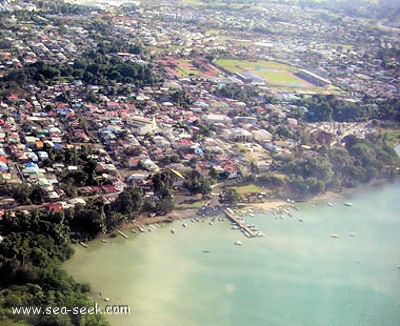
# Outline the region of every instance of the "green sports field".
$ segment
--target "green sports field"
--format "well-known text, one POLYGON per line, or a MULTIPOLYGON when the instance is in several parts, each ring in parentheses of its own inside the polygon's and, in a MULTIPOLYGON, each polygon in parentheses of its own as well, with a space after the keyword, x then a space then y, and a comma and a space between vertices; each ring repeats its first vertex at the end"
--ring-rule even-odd
POLYGON ((259 61, 237 60, 217 60, 215 63, 219 66, 232 73, 244 73, 249 74, 265 81, 267 85, 278 87, 301 87, 303 88, 312 87, 314 86, 293 74, 298 70, 294 67, 286 64, 273 61, 259 61))

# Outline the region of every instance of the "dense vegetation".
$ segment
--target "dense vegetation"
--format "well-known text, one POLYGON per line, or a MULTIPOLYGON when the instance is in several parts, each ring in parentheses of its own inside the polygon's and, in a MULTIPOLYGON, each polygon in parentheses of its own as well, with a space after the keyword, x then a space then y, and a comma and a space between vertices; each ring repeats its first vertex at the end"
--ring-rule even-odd
POLYGON ((80 80, 87 84, 107 86, 115 82, 133 83, 139 85, 147 84, 150 85, 155 82, 155 78, 150 66, 146 64, 129 61, 124 60, 115 55, 111 57, 107 56, 100 51, 91 51, 80 58, 75 60, 73 63, 57 64, 46 63, 42 61, 27 65, 22 68, 10 71, 7 75, 2 78, 2 90, 19 88, 16 86, 28 84, 40 85, 44 83, 49 84, 63 80, 73 81, 74 80, 80 80))
POLYGON ((6 324, 7 320, 21 320, 32 325, 106 325, 100 315, 57 314, 45 315, 24 314, 16 315, 12 313, 11 307, 27 306, 40 307, 66 307, 70 309, 77 306, 82 307, 89 307, 93 304, 86 299, 85 295, 89 290, 88 285, 77 283, 60 268, 60 264, 71 256, 73 252, 69 239, 69 228, 63 221, 62 216, 48 213, 41 211, 36 211, 31 216, 19 211, 15 215, 7 214, 3 217, 1 228, 5 238, 0 244, 0 298, 0 324, 6 324))
POLYGON ((329 121, 346 122, 357 122, 375 119, 384 120, 394 120, 400 122, 400 100, 396 99, 380 99, 364 98, 362 102, 349 102, 332 95, 314 95, 311 97, 303 98, 296 103, 298 106, 306 108, 306 112, 304 115, 305 120, 309 122, 329 121))
POLYGON ((289 192, 294 198, 301 199, 324 192, 326 190, 340 190, 344 187, 349 188, 368 182, 377 178, 391 178, 397 175, 397 168, 399 164, 399 159, 391 144, 387 139, 387 134, 380 135, 371 135, 364 139, 359 139, 352 135, 344 137, 345 147, 339 147, 329 148, 326 146, 321 146, 314 156, 299 155, 296 159, 283 161, 277 168, 277 171, 283 172, 287 177, 287 187, 286 192, 289 192))
POLYGON ((248 104, 252 103, 252 97, 254 97, 258 95, 256 91, 243 87, 239 86, 235 84, 230 84, 224 86, 217 89, 214 93, 216 96, 229 98, 244 102, 248 104))

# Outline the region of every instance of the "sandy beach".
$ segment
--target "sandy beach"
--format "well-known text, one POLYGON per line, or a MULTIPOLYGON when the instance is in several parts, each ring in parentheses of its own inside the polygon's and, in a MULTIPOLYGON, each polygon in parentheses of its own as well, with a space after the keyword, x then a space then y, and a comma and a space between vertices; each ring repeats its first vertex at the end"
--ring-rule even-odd
POLYGON ((164 222, 174 220, 189 219, 197 216, 198 208, 194 209, 189 209, 175 210, 171 212, 166 215, 162 216, 148 217, 148 213, 139 215, 138 218, 131 222, 125 223, 121 226, 121 229, 130 229, 139 226, 144 225, 164 222))
MULTIPOLYGON (((186 208, 184 209, 176 209, 163 216, 149 217, 148 213, 141 214, 133 221, 124 224, 119 228, 124 229, 131 229, 137 226, 178 220, 191 219, 198 216, 199 208, 186 208)), ((336 200, 344 200, 344 198, 362 189, 377 186, 384 184, 381 180, 376 180, 366 184, 365 184, 355 188, 345 188, 340 192, 327 191, 311 198, 306 201, 313 205, 324 202, 327 203, 336 200)), ((256 211, 266 211, 275 209, 281 207, 290 206, 294 206, 295 203, 279 199, 271 199, 261 203, 242 203, 238 205, 240 210, 254 209, 256 211)))

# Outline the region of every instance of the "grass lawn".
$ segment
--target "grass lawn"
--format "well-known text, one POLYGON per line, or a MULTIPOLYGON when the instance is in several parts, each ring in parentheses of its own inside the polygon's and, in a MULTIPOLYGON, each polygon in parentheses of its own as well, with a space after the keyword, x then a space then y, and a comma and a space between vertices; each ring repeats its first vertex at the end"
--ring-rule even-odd
POLYGON ((229 187, 229 189, 234 189, 239 194, 243 194, 251 192, 265 192, 266 190, 266 189, 258 187, 258 186, 252 184, 250 185, 233 187, 229 187))
POLYGON ((184 60, 176 60, 177 67, 176 70, 182 77, 187 77, 191 75, 192 75, 196 76, 200 74, 200 71, 195 67, 188 61, 184 60))
POLYGON ((276 85, 305 87, 308 85, 300 79, 296 77, 289 72, 288 71, 276 70, 267 71, 269 70, 265 71, 257 71, 256 74, 266 80, 269 84, 276 85))
POLYGON ((296 71, 296 67, 274 61, 260 61, 238 60, 230 60, 220 59, 215 62, 216 64, 229 71, 233 73, 239 72, 248 69, 256 70, 269 69, 289 71, 296 71))
POLYGON ((400 129, 394 127, 394 126, 392 127, 380 128, 378 129, 378 133, 382 135, 383 134, 386 140, 390 142, 393 146, 399 143, 400 143, 400 129))
POLYGON ((291 91, 295 88, 296 92, 308 94, 330 94, 332 93, 337 94, 341 93, 340 89, 331 85, 327 85, 323 87, 315 86, 300 78, 294 75, 299 69, 294 66, 276 61, 265 61, 261 60, 257 61, 221 59, 215 61, 215 64, 233 74, 243 72, 249 73, 265 81, 268 85, 281 89, 279 90, 291 91))
POLYGON ((204 205, 204 201, 197 201, 195 202, 186 204, 179 204, 175 206, 175 209, 179 210, 180 209, 189 209, 200 208, 204 205))
POLYGON ((306 87, 309 85, 307 83, 293 75, 296 70, 296 68, 292 66, 277 62, 273 61, 269 61, 225 60, 217 60, 216 64, 233 73, 239 73, 245 71, 249 72, 265 80, 268 84, 273 85, 279 86, 300 87, 306 87))

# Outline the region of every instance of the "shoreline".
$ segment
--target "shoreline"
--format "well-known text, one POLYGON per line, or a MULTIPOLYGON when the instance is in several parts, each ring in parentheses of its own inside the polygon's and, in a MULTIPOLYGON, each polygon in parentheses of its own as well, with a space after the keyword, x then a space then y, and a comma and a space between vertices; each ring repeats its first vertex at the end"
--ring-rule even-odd
MULTIPOLYGON (((244 212, 250 209, 254 209, 256 214, 260 214, 267 211, 271 211, 278 208, 289 206, 294 206, 301 203, 309 203, 313 206, 323 203, 340 200, 344 202, 346 197, 350 197, 355 193, 376 187, 382 186, 389 183, 387 179, 378 179, 365 184, 362 184, 354 188, 343 188, 340 192, 330 191, 325 192, 312 197, 307 200, 294 202, 281 199, 270 199, 260 203, 240 203, 238 206, 240 211, 244 212)), ((133 221, 124 223, 118 227, 118 229, 125 230, 131 230, 143 226, 156 223, 172 223, 176 221, 191 219, 197 217, 205 218, 213 216, 200 216, 201 208, 185 208, 183 209, 175 209, 164 216, 149 217, 147 212, 138 216, 138 218, 133 221)), ((108 237, 112 234, 113 230, 105 234, 101 234, 93 240, 108 237)))
MULTIPOLYGON (((218 271, 210 270, 207 275, 222 273, 226 267, 225 257, 221 262, 221 254, 232 260, 237 271, 238 278, 229 278, 229 284, 236 285, 237 292, 243 281, 241 267, 245 273, 248 269, 242 262, 249 262, 261 275, 267 266, 278 277, 284 273, 290 277, 298 275, 299 262, 307 263, 301 271, 309 271, 316 266, 321 269, 314 275, 308 276, 310 283, 315 275, 324 275, 329 283, 333 274, 325 272, 332 266, 334 272, 346 283, 349 269, 356 276, 372 271, 378 275, 382 268, 374 270, 374 255, 382 249, 376 245, 373 253, 367 244, 379 244, 385 234, 380 233, 377 242, 370 242, 369 235, 383 222, 390 228, 392 218, 386 218, 381 221, 375 213, 370 214, 371 218, 364 218, 363 211, 354 215, 354 211, 361 207, 357 201, 359 194, 355 193, 353 198, 333 194, 335 206, 343 210, 346 215, 337 219, 335 209, 326 208, 332 216, 325 222, 323 217, 305 201, 300 205, 300 211, 307 211, 307 215, 303 216, 305 224, 297 223, 297 213, 293 212, 293 219, 287 218, 282 222, 277 215, 268 214, 258 219, 244 218, 250 223, 255 223, 266 234, 266 238, 244 239, 238 230, 232 230, 228 222, 216 223, 209 227, 207 223, 189 223, 187 228, 181 227, 182 219, 173 225, 163 226, 149 234, 145 233, 141 236, 133 235, 127 240, 120 237, 111 240, 109 244, 96 243, 91 246, 93 253, 80 247, 76 255, 80 258, 68 267, 68 273, 78 278, 81 270, 88 270, 81 281, 100 280, 91 283, 92 290, 89 295, 103 306, 110 303, 104 301, 104 297, 109 297, 111 304, 126 304, 146 316, 149 310, 144 310, 148 305, 147 300, 141 307, 130 293, 134 293, 154 303, 154 299, 147 294, 163 285, 169 284, 165 291, 166 296, 161 297, 160 301, 169 296, 171 289, 176 289, 177 284, 182 285, 182 289, 187 289, 187 285, 183 279, 190 272, 190 280, 198 283, 201 277, 212 288, 215 284, 208 278, 203 278, 198 272, 197 263, 214 269, 215 261, 219 263, 218 271), (160 266, 167 266, 171 273, 164 278, 160 284, 155 284, 154 279, 159 273, 160 266), (105 270, 104 276, 92 276, 105 260, 111 268, 105 270), (173 261, 178 270, 183 266, 191 266, 190 271, 180 274, 170 267, 173 261), (341 259, 340 263, 344 266, 341 270, 337 269, 338 261, 328 258, 331 252, 341 259), (354 201, 354 209, 341 208, 344 200, 354 201), (123 283, 116 291, 110 276, 123 283), (293 265, 289 270, 280 268, 289 261, 293 265), (171 235, 170 227, 176 228, 176 235, 171 235), (339 239, 331 238, 333 231, 339 235, 339 239), (80 265, 88 260, 95 261, 95 266, 91 263, 80 265), (244 243, 240 246, 234 245, 237 240, 244 243), (376 224, 370 224, 368 220, 375 220, 376 224), (209 253, 202 253, 205 248, 210 250, 209 253), (299 259, 294 262, 286 257, 299 259), (344 229, 335 229, 340 224, 344 229), (355 232, 355 238, 348 233, 355 232), (358 222, 366 220, 364 225, 358 222), (103 284, 112 284, 109 288, 103 284), (181 263, 180 258, 187 263, 181 263), (273 230, 272 225, 278 226, 273 230), (308 256, 305 260, 303 254, 308 256)), ((368 204, 376 197, 386 198, 382 187, 370 188, 363 187, 358 189, 366 193, 371 200, 363 201, 368 204), (382 194, 375 196, 375 191, 382 194)), ((398 270, 396 257, 390 254, 393 261, 383 257, 379 266, 387 264, 384 271, 396 276, 398 270)), ((229 301, 229 294, 223 293, 225 282, 216 290, 229 301)), ((251 287, 249 292, 241 292, 240 295, 250 295, 255 291, 251 287)), ((274 279, 270 281, 279 289, 282 285, 274 279)), ((320 202, 319 209, 325 209, 326 202, 320 202)), ((184 217, 178 209, 176 213, 177 218, 184 217)), ((322 284, 321 291, 326 290, 327 284, 322 284)), ((379 210, 379 206, 374 204, 370 207, 379 210)), ((304 283, 298 281, 299 291, 304 283)), ((389 191, 392 195, 396 196, 396 191, 389 191)), ((396 239, 394 231, 389 234, 396 239)), ((276 204, 282 203, 291 204, 276 200, 276 204)), ((374 294, 374 283, 370 288, 374 294)), ((381 241, 386 245, 389 241, 381 241)), ((395 210, 390 216, 395 216, 395 210)), ((357 289, 358 283, 353 285, 357 289)), ((337 293, 342 294, 339 289, 337 293)))

